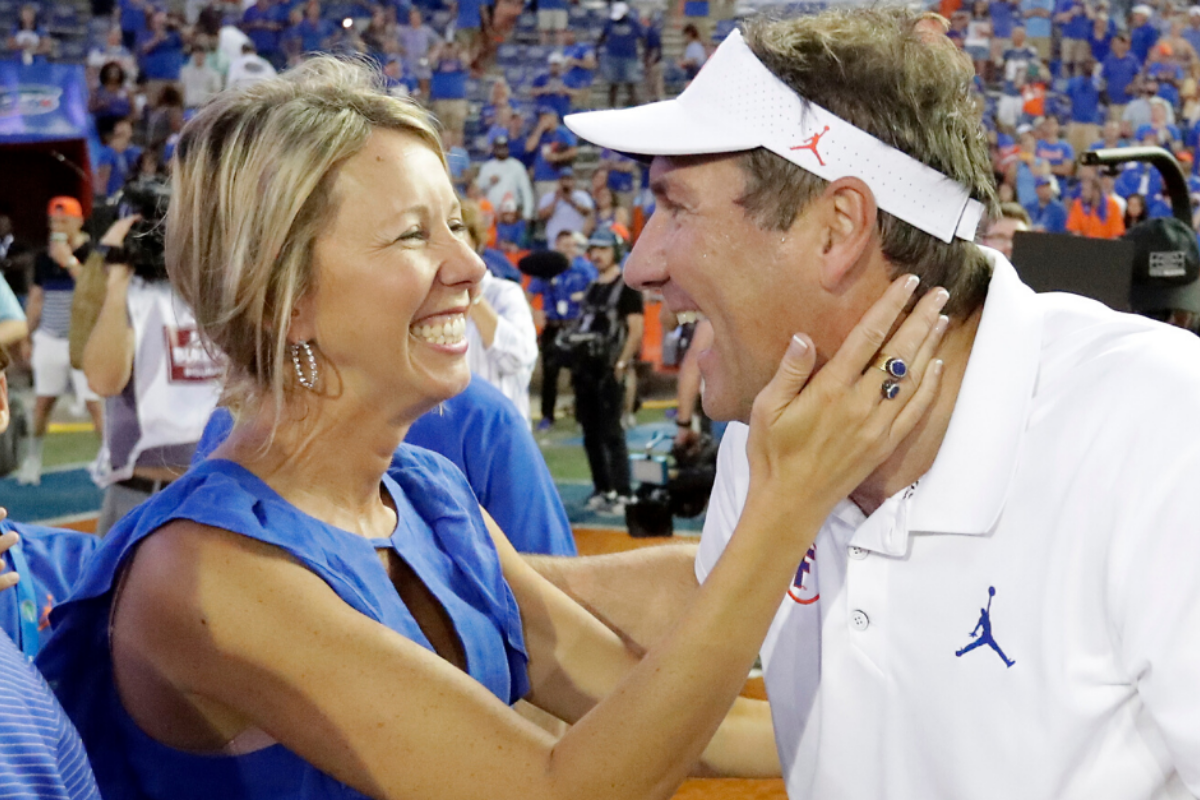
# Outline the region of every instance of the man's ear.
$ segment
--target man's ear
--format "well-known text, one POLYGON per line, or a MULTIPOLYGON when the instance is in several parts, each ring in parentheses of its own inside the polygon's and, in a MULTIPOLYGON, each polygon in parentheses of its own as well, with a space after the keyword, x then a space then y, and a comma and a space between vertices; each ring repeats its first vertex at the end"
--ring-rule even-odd
POLYGON ((8 399, 7 382, 7 377, 4 372, 0 372, 0 433, 3 433, 8 427, 10 423, 10 411, 8 399))
POLYGON ((853 277, 876 232, 877 208, 872 192, 860 178, 848 177, 831 182, 821 197, 823 208, 821 238, 821 285, 828 291, 837 292, 844 288, 845 282, 853 277))

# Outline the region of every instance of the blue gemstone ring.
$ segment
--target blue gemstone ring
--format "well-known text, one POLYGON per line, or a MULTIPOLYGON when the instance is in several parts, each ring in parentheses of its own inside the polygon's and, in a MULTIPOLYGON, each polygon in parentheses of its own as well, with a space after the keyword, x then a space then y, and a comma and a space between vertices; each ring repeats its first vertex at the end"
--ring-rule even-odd
POLYGON ((897 380, 903 379, 908 373, 908 366, 902 359, 893 357, 882 356, 880 360, 876 362, 875 366, 885 372, 893 378, 897 380))
POLYGON ((881 391, 883 399, 888 400, 894 399, 900 394, 900 384, 893 380, 885 380, 882 384, 881 391))

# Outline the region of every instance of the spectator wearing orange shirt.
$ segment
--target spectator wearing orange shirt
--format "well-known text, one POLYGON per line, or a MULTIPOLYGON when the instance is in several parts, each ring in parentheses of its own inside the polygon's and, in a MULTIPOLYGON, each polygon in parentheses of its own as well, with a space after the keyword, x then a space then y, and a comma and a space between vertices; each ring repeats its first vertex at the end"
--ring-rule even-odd
POLYGON ((1099 177, 1093 172, 1082 178, 1081 197, 1075 200, 1069 213, 1066 225, 1069 232, 1091 238, 1116 239, 1126 231, 1121 209, 1114 199, 1104 195, 1099 177))

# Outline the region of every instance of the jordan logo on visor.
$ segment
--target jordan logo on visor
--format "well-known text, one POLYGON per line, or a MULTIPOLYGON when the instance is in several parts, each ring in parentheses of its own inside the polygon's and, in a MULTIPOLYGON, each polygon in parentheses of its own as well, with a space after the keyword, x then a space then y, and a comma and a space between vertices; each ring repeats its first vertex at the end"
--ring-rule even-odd
POLYGON ((990 607, 996 592, 995 587, 988 587, 989 600, 986 608, 981 610, 981 615, 974 630, 969 634, 976 640, 956 652, 956 656, 960 657, 971 651, 984 645, 990 646, 1004 662, 1007 668, 1013 666, 1015 661, 1008 658, 994 639, 992 631, 992 625, 990 617, 990 607))
POLYGON ((789 148, 792 150, 810 150, 816 158, 820 166, 825 166, 825 162, 821 157, 817 149, 820 139, 831 129, 826 125, 822 131, 815 133, 807 140, 800 145, 789 148))

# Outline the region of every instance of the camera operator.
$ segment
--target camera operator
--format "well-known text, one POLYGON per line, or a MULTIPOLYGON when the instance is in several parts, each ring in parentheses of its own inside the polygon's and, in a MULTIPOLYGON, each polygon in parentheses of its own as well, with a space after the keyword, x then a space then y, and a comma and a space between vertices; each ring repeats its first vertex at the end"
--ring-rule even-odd
POLYGON ((34 430, 26 456, 17 475, 18 482, 23 485, 40 484, 43 444, 51 412, 59 396, 72 387, 77 399, 85 403, 98 433, 102 432, 102 419, 99 398, 89 390, 84 374, 71 368, 68 341, 75 281, 90 252, 90 239, 83 231, 83 207, 77 199, 63 196, 51 199, 48 210, 50 237, 48 248, 35 255, 33 284, 30 288, 27 311, 28 324, 32 334, 32 363, 35 389, 34 430))
POLYGON ((131 206, 147 216, 131 215, 117 220, 99 243, 107 249, 107 287, 104 301, 83 353, 83 367, 92 388, 106 399, 107 430, 95 467, 95 477, 106 489, 96 532, 102 536, 122 516, 184 473, 220 393, 222 369, 200 341, 192 313, 174 292, 166 275, 162 240, 165 188, 153 184, 132 185, 125 190, 131 206))

